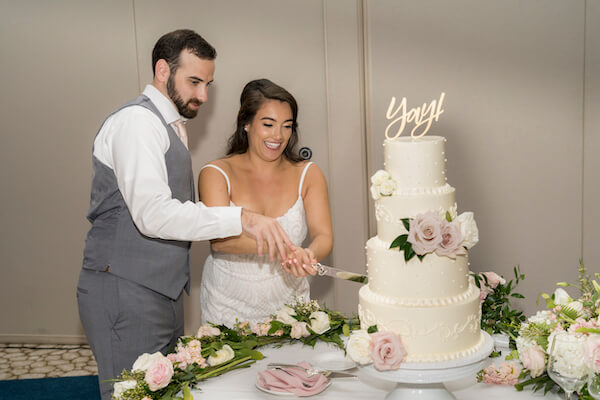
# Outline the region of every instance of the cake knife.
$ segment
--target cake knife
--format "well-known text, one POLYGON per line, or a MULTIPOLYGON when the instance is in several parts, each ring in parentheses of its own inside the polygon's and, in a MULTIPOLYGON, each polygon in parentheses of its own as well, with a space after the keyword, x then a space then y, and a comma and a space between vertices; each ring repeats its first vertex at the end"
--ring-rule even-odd
POLYGON ((368 276, 365 275, 347 271, 337 268, 330 266, 324 265, 318 262, 310 265, 317 271, 319 276, 323 276, 323 275, 345 280, 356 282, 364 284, 368 283, 368 276))

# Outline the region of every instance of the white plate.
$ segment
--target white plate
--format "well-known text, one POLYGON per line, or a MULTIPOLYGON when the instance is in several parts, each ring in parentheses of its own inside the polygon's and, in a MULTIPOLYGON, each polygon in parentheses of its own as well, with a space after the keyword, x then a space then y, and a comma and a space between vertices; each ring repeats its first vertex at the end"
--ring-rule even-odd
POLYGON ((346 358, 343 351, 339 350, 340 351, 335 351, 323 352, 316 355, 309 360, 310 364, 317 368, 332 371, 343 371, 351 369, 357 366, 356 363, 346 358))
MULTIPOLYGON (((283 391, 279 391, 267 389, 261 386, 257 381, 255 384, 256 387, 263 392, 278 396, 297 397, 310 397, 314 395, 308 396, 300 396, 294 393, 283 391)), ((324 389, 320 392, 315 394, 316 395, 321 393, 325 390, 331 385, 331 381, 329 381, 324 389)))

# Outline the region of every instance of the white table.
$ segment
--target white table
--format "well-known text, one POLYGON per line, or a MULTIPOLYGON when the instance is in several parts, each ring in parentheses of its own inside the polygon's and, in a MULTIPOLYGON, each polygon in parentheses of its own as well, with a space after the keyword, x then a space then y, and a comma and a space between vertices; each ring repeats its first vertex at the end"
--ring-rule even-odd
MULTIPOLYGON (((278 396, 262 392, 255 385, 258 372, 264 370, 268 363, 297 363, 304 360, 315 364, 325 354, 332 352, 339 352, 343 354, 342 350, 328 343, 319 342, 314 348, 297 343, 291 345, 286 344, 279 348, 271 347, 265 347, 258 350, 264 354, 265 358, 255 363, 249 368, 232 371, 218 377, 209 379, 200 383, 200 390, 192 390, 194 400, 239 400, 300 398, 295 396, 278 396)), ((459 400, 497 400, 542 399, 555 400, 564 398, 553 393, 543 396, 541 392, 534 393, 530 389, 519 393, 511 386, 488 385, 476 382, 475 376, 447 383, 446 387, 459 400)), ((396 384, 367 376, 358 369, 350 372, 357 373, 359 379, 334 379, 330 387, 320 394, 309 399, 349 400, 357 399, 384 399, 388 392, 392 391, 396 384)), ((494 363, 502 362, 498 357, 494 363)))

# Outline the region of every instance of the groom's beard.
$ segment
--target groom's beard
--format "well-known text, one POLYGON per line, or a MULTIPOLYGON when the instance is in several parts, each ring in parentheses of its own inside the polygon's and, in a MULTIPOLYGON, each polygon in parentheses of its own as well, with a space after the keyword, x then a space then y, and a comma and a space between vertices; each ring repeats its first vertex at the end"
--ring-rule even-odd
POLYGON ((190 103, 191 104, 198 106, 204 103, 199 100, 194 98, 193 98, 185 102, 183 100, 175 86, 174 80, 173 78, 174 74, 171 74, 168 79, 167 84, 167 92, 169 96, 178 109, 179 114, 188 119, 195 118, 198 112, 198 109, 193 109, 189 108, 190 103))

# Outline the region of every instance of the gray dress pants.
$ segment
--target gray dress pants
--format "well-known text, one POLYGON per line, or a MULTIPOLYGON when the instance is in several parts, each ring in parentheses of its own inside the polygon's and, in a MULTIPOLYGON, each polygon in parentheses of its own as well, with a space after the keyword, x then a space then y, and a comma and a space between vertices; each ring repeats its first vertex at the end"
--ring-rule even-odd
POLYGON ((138 356, 144 353, 153 353, 159 351, 165 354, 175 346, 178 338, 183 335, 184 328, 183 299, 183 292, 174 300, 140 285, 106 272, 81 269, 77 291, 77 296, 80 318, 90 346, 98 365, 100 388, 102 400, 108 400, 112 397, 113 383, 105 381, 116 378, 124 369, 130 369, 138 356))

